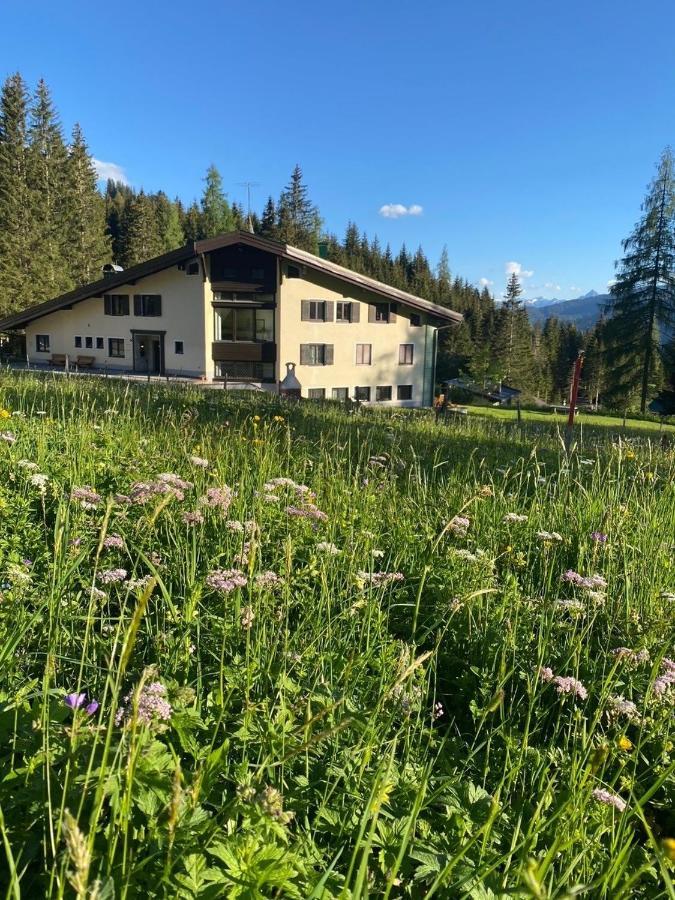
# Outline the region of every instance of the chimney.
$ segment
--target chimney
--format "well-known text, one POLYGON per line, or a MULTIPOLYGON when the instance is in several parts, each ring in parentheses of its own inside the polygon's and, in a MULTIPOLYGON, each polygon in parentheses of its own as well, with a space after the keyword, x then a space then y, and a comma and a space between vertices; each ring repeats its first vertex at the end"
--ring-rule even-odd
POLYGON ((117 274, 123 271, 123 267, 120 266, 113 263, 105 263, 102 268, 102 274, 104 279, 108 279, 113 277, 117 274))

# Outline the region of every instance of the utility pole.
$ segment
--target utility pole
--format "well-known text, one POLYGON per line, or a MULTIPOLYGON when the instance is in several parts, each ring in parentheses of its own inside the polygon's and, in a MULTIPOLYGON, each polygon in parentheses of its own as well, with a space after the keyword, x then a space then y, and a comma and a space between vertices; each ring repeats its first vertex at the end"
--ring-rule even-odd
POLYGON ((583 365, 584 355, 584 350, 580 351, 574 365, 573 376, 570 395, 570 405, 567 425, 565 435, 565 446, 568 453, 569 453, 572 443, 576 407, 581 371, 583 365))
POLYGON ((248 227, 250 232, 253 233, 253 227, 251 215, 251 188, 259 186, 261 183, 249 181, 244 181, 237 184, 240 186, 247 188, 247 211, 248 227))

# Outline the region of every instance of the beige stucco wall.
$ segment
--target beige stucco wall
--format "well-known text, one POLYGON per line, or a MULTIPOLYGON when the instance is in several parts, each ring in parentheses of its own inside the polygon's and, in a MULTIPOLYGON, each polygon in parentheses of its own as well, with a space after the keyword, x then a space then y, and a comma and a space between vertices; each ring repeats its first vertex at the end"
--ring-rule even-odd
POLYGON ((211 293, 209 288, 207 313, 207 287, 202 278, 201 273, 189 276, 175 266, 169 269, 146 277, 133 284, 112 288, 111 293, 129 295, 129 316, 109 316, 104 314, 104 302, 102 296, 77 303, 72 308, 54 312, 26 326, 26 345, 30 363, 46 363, 52 354, 69 354, 72 361, 79 355, 95 356, 95 366, 112 370, 133 370, 132 330, 165 332, 165 369, 167 374, 199 376, 212 374, 211 349, 207 341, 209 324, 212 331, 212 318, 210 309, 211 293), (157 317, 136 317, 133 313, 134 308, 133 297, 135 293, 162 295, 162 315, 157 317), (108 338, 123 338, 125 342, 125 358, 108 358, 108 338), (36 348, 36 334, 47 334, 50 338, 50 349, 48 353, 37 353, 36 348), (177 339, 184 342, 184 354, 175 354, 174 343, 177 339), (96 337, 104 337, 104 350, 96 350, 96 337), (86 336, 93 337, 93 349, 85 348, 86 336), (82 348, 76 348, 74 342, 75 335, 82 337, 82 348))
POLYGON ((421 314, 422 326, 411 326, 409 315, 414 311, 398 303, 395 323, 368 323, 368 303, 384 302, 381 296, 347 284, 334 277, 308 269, 301 278, 282 277, 277 313, 278 359, 280 378, 285 374, 287 362, 296 362, 296 374, 302 386, 302 395, 307 396, 308 388, 326 388, 326 399, 331 399, 331 388, 346 387, 353 398, 355 386, 370 386, 371 402, 375 404, 376 386, 392 386, 392 400, 380 403, 389 406, 420 406, 430 403, 431 358, 433 347, 433 330, 425 325, 425 315, 421 314), (361 302, 359 323, 309 322, 301 321, 301 301, 306 299, 361 302), (300 343, 334 344, 334 365, 316 366, 300 365, 300 343), (372 365, 356 365, 356 343, 372 344, 372 365), (399 344, 414 344, 414 365, 399 365, 399 344), (397 385, 413 385, 412 401, 397 401, 397 385))

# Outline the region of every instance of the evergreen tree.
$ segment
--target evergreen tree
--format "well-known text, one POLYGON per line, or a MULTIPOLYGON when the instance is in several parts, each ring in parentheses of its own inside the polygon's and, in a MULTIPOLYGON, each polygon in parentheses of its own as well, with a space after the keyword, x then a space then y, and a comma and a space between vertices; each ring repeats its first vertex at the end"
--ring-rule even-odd
POLYGON ((198 240, 202 237, 203 233, 202 213, 198 204, 193 202, 185 213, 181 223, 185 239, 192 242, 198 240))
POLYGON ((27 177, 31 201, 32 249, 31 279, 34 286, 36 298, 45 299, 58 295, 71 287, 69 268, 66 261, 68 248, 64 244, 64 224, 66 217, 66 186, 65 182, 67 151, 58 119, 46 83, 42 79, 38 84, 31 112, 28 133, 27 164, 27 177))
POLYGON ((106 183, 105 198, 105 212, 107 232, 111 240, 112 261, 117 262, 122 258, 123 248, 123 228, 124 210, 127 203, 134 194, 133 189, 124 183, 110 179, 106 183))
POLYGON ((215 165, 210 165, 205 178, 205 188, 201 202, 201 238, 210 238, 234 230, 235 222, 233 214, 222 187, 222 178, 215 165))
POLYGON ((125 207, 122 223, 123 237, 121 263, 125 268, 129 267, 161 254, 163 250, 162 239, 160 234, 154 205, 150 197, 141 190, 138 194, 131 198, 125 207))
POLYGON ((436 289, 434 298, 435 302, 441 305, 449 305, 449 301, 451 293, 452 284, 447 245, 443 245, 441 254, 437 268, 436 275, 436 289))
POLYGON ((659 388, 661 336, 662 330, 675 326, 675 181, 672 153, 667 149, 662 155, 655 178, 652 182, 642 206, 643 214, 630 236, 623 243, 624 256, 617 264, 618 274, 605 310, 608 315, 606 331, 608 361, 611 367, 614 393, 628 396, 638 388, 640 411, 645 412, 649 393, 659 388))
POLYGON ((159 191, 153 198, 158 230, 163 252, 168 252, 181 246, 186 242, 180 220, 179 203, 171 201, 163 191, 159 191))
POLYGON ((0 313, 4 315, 23 308, 34 300, 32 277, 33 231, 31 195, 28 182, 27 165, 27 118, 28 95, 26 86, 20 74, 16 73, 4 82, 0 96, 0 313))
POLYGON ((277 218, 276 207, 273 198, 269 196, 265 205, 260 221, 259 232, 260 236, 270 239, 276 239, 277 235, 277 228, 276 224, 277 218))
POLYGON ((527 313, 521 301, 522 289, 517 275, 512 273, 507 284, 505 299, 497 314, 495 326, 494 351, 499 365, 501 379, 511 386, 524 390, 531 390, 534 379, 534 362, 532 350, 532 332, 527 313))
POLYGON ((277 210, 278 239, 295 247, 314 253, 318 253, 318 243, 321 226, 321 220, 317 207, 312 204, 309 198, 308 189, 304 183, 300 166, 296 164, 289 183, 281 194, 277 210))
POLYGON ((74 128, 65 167, 64 206, 64 219, 63 224, 70 282, 76 285, 85 283, 100 277, 102 265, 111 259, 111 243, 105 227, 105 202, 97 188, 97 174, 80 128, 76 123, 74 128))

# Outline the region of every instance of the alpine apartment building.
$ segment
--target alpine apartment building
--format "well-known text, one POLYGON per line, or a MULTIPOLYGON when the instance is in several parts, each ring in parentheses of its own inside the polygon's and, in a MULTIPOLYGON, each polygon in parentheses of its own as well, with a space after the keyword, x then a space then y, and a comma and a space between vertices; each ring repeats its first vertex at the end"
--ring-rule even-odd
POLYGON ((114 373, 135 373, 191 377, 206 381, 227 380, 228 384, 255 385, 275 391, 291 361, 305 397, 312 399, 354 399, 387 405, 426 406, 433 401, 437 329, 461 323, 461 315, 301 250, 242 231, 192 243, 123 271, 111 266, 102 279, 0 320, 0 332, 24 330, 29 364, 87 368, 114 373))

